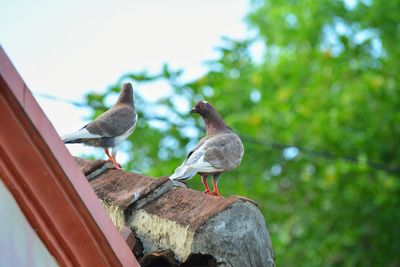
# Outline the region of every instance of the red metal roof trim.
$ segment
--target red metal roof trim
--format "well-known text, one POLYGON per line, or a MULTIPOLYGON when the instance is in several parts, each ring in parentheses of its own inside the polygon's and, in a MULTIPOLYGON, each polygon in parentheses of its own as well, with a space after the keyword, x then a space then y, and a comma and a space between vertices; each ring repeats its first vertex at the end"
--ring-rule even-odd
POLYGON ((6 185, 12 193, 29 221, 51 253, 55 256, 61 266, 139 266, 128 246, 116 229, 86 179, 49 121, 39 106, 1 47, 0 48, 0 119, 1 123, 0 138, 0 174, 6 185))

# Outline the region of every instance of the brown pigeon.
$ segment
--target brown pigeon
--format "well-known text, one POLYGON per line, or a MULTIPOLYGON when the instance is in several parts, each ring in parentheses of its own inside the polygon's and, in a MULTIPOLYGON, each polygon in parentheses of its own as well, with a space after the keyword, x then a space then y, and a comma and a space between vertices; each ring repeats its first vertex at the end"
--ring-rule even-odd
POLYGON ((82 143, 85 145, 97 147, 102 147, 110 161, 114 164, 115 168, 120 169, 121 167, 116 160, 117 146, 131 135, 135 128, 138 117, 135 109, 132 86, 129 82, 122 85, 122 91, 117 101, 114 106, 91 122, 76 132, 63 136, 62 139, 66 144, 71 143, 82 143), (112 148, 112 154, 109 153, 109 148, 112 148))
POLYGON ((173 180, 184 180, 192 178, 196 173, 200 174, 203 183, 205 187, 205 193, 220 196, 217 185, 219 177, 223 172, 235 169, 240 163, 244 153, 243 145, 239 137, 234 133, 230 127, 226 125, 222 118, 212 105, 205 101, 199 101, 190 112, 200 114, 204 120, 206 128, 206 136, 200 140, 196 147, 189 153, 185 161, 175 171, 169 178, 173 180), (207 182, 207 176, 212 176, 213 190, 211 193, 207 182))

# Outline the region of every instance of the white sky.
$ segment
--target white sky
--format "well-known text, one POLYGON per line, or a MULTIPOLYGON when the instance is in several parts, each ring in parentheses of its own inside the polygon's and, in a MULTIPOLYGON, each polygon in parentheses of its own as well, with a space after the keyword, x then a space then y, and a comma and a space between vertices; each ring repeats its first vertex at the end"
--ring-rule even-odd
MULTIPOLYGON (((248 10, 248 0, 203 0, 199 1, 189 0, 123 0, 109 1, 99 0, 71 1, 42 0, 38 1, 24 0, 0 0, 0 43, 31 90, 81 102, 84 94, 93 90, 102 91, 124 74, 129 72, 145 70, 155 72, 161 69, 163 63, 169 63, 172 67, 184 69, 186 79, 194 78, 204 73, 206 69, 202 62, 217 57, 215 47, 221 44, 222 35, 240 39, 248 35, 243 18, 248 10)), ((84 116, 88 115, 88 111, 74 106, 54 101, 38 98, 40 104, 60 135, 79 129, 84 125, 84 116)), ((153 87, 151 92, 143 92, 143 88, 137 87, 136 92, 155 98, 159 95, 165 93, 165 88, 153 87)), ((74 146, 71 150, 73 154, 81 153, 89 150, 74 146)))

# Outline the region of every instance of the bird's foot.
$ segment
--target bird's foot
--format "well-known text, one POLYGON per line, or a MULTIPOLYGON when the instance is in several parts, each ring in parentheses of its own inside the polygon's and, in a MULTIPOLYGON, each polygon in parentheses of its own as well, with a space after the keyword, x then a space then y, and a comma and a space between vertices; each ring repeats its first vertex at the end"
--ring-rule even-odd
POLYGON ((113 166, 117 169, 122 169, 121 165, 118 163, 117 163, 113 166))
POLYGON ((212 192, 207 193, 214 196, 216 196, 222 197, 222 196, 218 191, 214 191, 212 192))
POLYGON ((209 190, 205 190, 205 191, 202 192, 208 194, 211 192, 209 190))
POLYGON ((119 163, 115 162, 112 160, 107 160, 113 164, 115 169, 122 169, 121 165, 119 163))

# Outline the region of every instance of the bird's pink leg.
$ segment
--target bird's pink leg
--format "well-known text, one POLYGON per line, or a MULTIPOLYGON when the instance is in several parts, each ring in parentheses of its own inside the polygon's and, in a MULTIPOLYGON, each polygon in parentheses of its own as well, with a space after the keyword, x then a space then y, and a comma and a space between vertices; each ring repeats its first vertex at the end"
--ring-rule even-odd
POLYGON ((104 151, 109 159, 113 164, 116 169, 121 169, 121 165, 117 163, 115 157, 109 153, 109 152, 108 148, 103 148, 104 151))
POLYGON ((207 176, 201 176, 202 183, 203 183, 206 189, 204 192, 205 193, 210 193, 210 189, 209 189, 207 181, 207 176))
POLYGON ((116 169, 121 169, 121 165, 116 161, 116 155, 117 151, 115 147, 111 149, 113 150, 112 151, 111 156, 112 156, 114 165, 116 169))
POLYGON ((122 169, 120 164, 116 161, 115 156, 111 158, 114 158, 112 160, 114 164, 114 167, 117 169, 122 169))
POLYGON ((219 175, 216 175, 212 177, 213 188, 214 188, 212 192, 209 194, 217 196, 221 196, 220 192, 219 194, 217 183, 218 183, 219 175))
POLYGON ((113 159, 110 153, 109 152, 108 148, 103 148, 103 149, 105 153, 109 159, 110 160, 113 162, 113 159))

